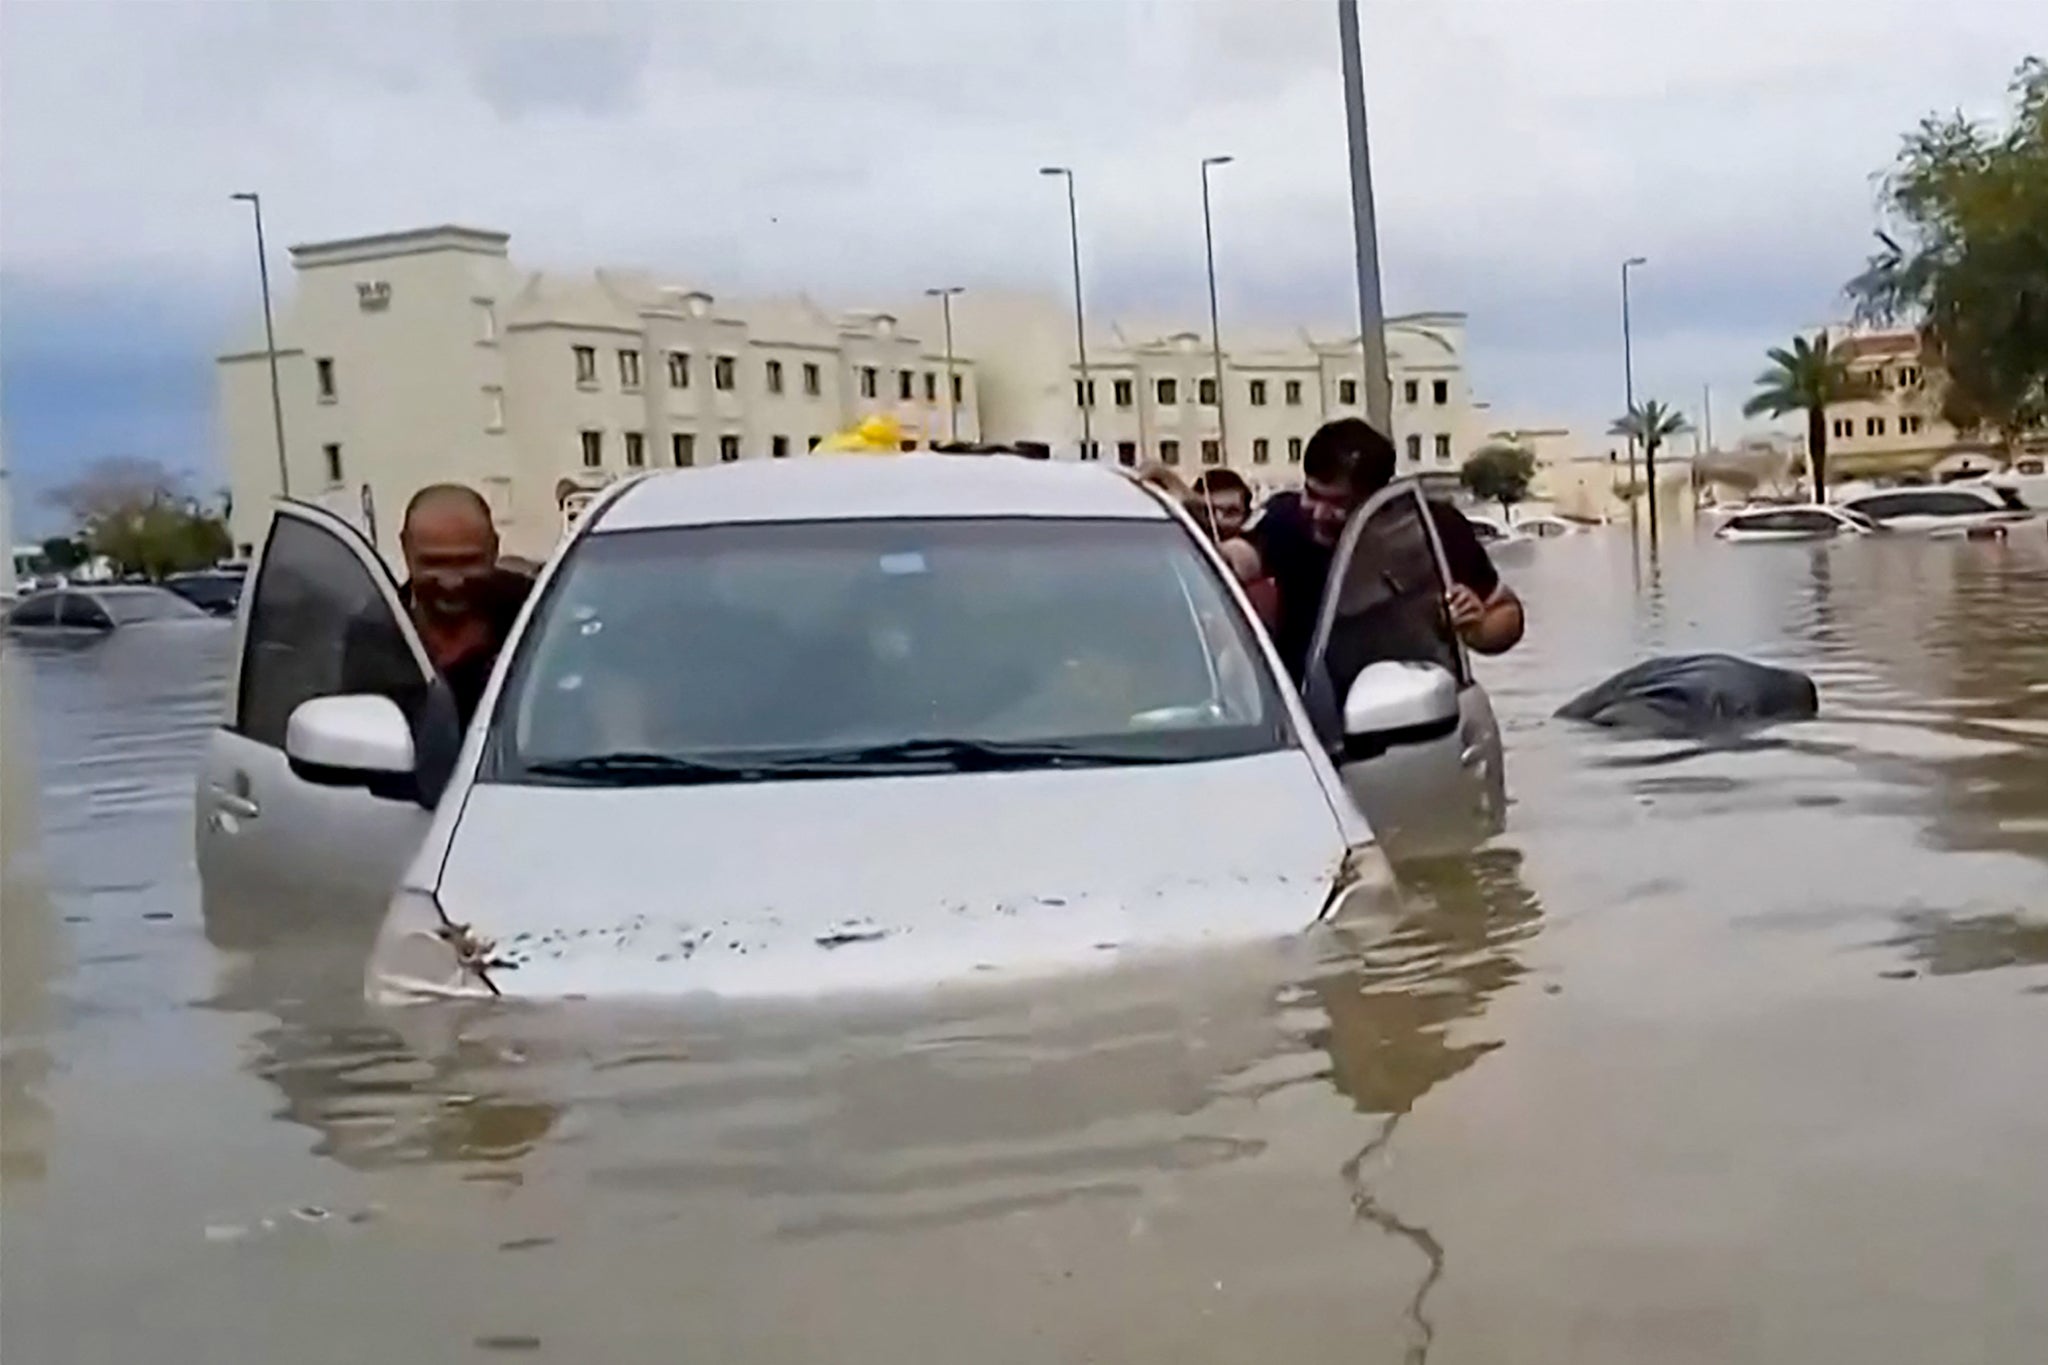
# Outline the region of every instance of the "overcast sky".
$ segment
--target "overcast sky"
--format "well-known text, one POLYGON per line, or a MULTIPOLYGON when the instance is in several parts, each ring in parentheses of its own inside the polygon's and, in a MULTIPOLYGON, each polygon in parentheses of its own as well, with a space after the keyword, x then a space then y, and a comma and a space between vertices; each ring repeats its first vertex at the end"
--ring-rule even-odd
MULTIPOLYGON (((884 302, 936 282, 1066 289, 1065 203, 1039 164, 1076 167, 1091 313, 1204 316, 1198 159, 1233 153, 1214 181, 1223 324, 1353 321, 1344 123, 1332 0, 897 0, 709 0, 677 4, 14 0, 0 7, 0 411, 10 458, 31 495, 77 463, 110 453, 153 456, 215 483, 211 355, 257 308, 247 217, 228 192, 261 189, 278 270, 287 243, 447 220, 507 230, 524 264, 648 266, 721 294, 800 287, 834 303, 884 302)), ((2001 112, 2011 69, 2044 39, 2039 0, 1598 0, 1366 0, 1362 22, 1388 308, 1468 311, 1474 388, 1502 419, 1602 426, 1621 406, 1616 269, 1628 253, 1651 258, 1635 278, 1637 389, 1695 412, 1708 382, 1725 432, 1767 343, 1841 312, 1840 287, 1869 247, 1876 174, 1925 111, 2001 112)))

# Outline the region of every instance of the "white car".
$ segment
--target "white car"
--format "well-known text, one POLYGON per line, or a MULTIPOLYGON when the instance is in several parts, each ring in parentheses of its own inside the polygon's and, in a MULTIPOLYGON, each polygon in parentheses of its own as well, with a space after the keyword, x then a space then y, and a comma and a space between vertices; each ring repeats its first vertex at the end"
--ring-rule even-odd
POLYGON ((1900 488, 1866 493, 1845 500, 1842 505, 1889 530, 1912 532, 1959 532, 2012 524, 2039 515, 2013 490, 1984 482, 1933 487, 1900 488))
POLYGON ((1513 532, 1532 539, 1547 540, 1582 534, 1590 529, 1587 525, 1556 516, 1544 515, 1536 515, 1515 520, 1512 528, 1513 532))
POLYGON ((1778 507, 1740 512, 1730 517, 1715 530, 1716 538, 1732 542, 1807 540, 1871 534, 1881 529, 1868 518, 1846 508, 1829 503, 1778 507))
POLYGON ((244 599, 236 682, 200 778, 196 841, 208 916, 355 916, 378 929, 368 972, 373 996, 780 995, 919 987, 1111 963, 1126 953, 1283 936, 1387 890, 1391 877, 1374 829, 1461 817, 1490 829, 1504 808, 1499 729, 1442 606, 1449 574, 1419 491, 1400 483, 1365 506, 1342 538, 1304 693, 1296 694, 1230 572, 1182 510, 1133 481, 1097 466, 995 457, 910 456, 749 462, 639 477, 606 490, 543 572, 461 744, 386 570, 352 528, 313 507, 281 503, 244 599))

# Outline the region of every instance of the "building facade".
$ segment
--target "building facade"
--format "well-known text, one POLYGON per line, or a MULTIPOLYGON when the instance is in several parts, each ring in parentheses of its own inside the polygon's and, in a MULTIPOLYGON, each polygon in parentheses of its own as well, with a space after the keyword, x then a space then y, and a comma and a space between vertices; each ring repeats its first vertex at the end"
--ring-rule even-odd
MULTIPOLYGON (((2009 453, 1996 432, 1961 433, 1941 418, 1941 370, 1925 355, 1919 335, 1912 329, 1863 330, 1837 329, 1835 346, 1847 355, 1850 372, 1866 384, 1869 396, 1856 401, 1831 405, 1827 411, 1829 480, 1919 475, 1940 478, 1992 472, 2007 467, 2009 453)), ((2048 432, 2038 432, 2023 443, 2018 457, 2039 456, 2048 446, 2048 432)))
MULTIPOLYGON (((277 345, 289 492, 354 522, 395 563, 397 523, 407 499, 428 482, 459 481, 479 489, 492 504, 507 553, 544 556, 561 531, 557 489, 565 479, 589 488, 640 469, 800 454, 836 430, 878 413, 896 419, 909 443, 981 437, 975 365, 881 310, 832 315, 805 297, 724 303, 705 292, 622 271, 562 276, 518 268, 510 261, 506 233, 439 227, 293 247, 293 285, 278 314, 277 345)), ((259 341, 219 357, 221 435, 233 494, 230 530, 244 551, 260 538, 281 479, 266 353, 259 341)))

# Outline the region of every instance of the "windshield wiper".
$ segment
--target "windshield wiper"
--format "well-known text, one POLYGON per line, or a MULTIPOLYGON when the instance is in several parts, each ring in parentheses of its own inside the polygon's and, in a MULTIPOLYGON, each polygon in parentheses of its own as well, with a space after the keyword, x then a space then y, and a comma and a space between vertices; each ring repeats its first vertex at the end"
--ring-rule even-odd
POLYGON ((763 762, 776 776, 803 770, 855 770, 874 772, 917 770, 970 771, 1000 771, 1037 768, 1141 765, 1175 761, 1168 757, 1094 745, 1047 742, 979 740, 955 738, 920 738, 872 745, 778 755, 763 762))
POLYGON ((765 770, 752 765, 714 763, 649 752, 615 752, 525 764, 525 772, 536 776, 564 778, 595 785, 688 785, 745 781, 761 777, 765 770))

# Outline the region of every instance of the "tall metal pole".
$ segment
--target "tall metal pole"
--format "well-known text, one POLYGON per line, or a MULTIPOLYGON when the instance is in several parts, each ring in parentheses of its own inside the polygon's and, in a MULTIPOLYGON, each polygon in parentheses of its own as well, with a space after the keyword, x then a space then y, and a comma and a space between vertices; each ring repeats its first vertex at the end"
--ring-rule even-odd
POLYGON ((948 430, 950 442, 958 442, 954 346, 950 310, 950 298, 965 291, 963 286, 928 288, 925 293, 940 300, 942 309, 947 385, 948 430))
POLYGON ((232 199, 249 202, 253 212, 266 338, 266 347, 273 412, 276 449, 281 497, 290 495, 285 433, 277 354, 260 195, 253 192, 239 192, 231 195, 232 199))
POLYGON ((1367 421, 1392 440, 1391 402, 1380 279, 1356 0, 1337 0, 1352 193, 1352 209, 1367 421))
POLYGON ((1703 384, 1701 409, 1704 448, 1710 456, 1714 451, 1712 428, 1711 385, 1703 384))
MULTIPOLYGON (((1621 264, 1622 335, 1624 350, 1625 414, 1631 424, 1635 422, 1636 412, 1633 385, 1631 317, 1628 273, 1630 269, 1647 263, 1644 257, 1629 257, 1621 264)), ((1627 435, 1629 481, 1632 489, 1636 481, 1636 439, 1632 427, 1627 435)), ((1632 492, 1630 502, 1632 510, 1634 505, 1634 497, 1632 492)))
POLYGON ((1205 157, 1201 163, 1202 199, 1209 306, 1211 317, 1212 347, 1218 415, 1219 447, 1223 464, 1229 464, 1229 451, 1227 435, 1227 405, 1221 344, 1211 209, 1209 172, 1211 167, 1230 163, 1234 158, 1228 155, 1205 157))
POLYGON ((1074 172, 1070 168, 1055 166, 1041 167, 1041 175, 1065 178, 1069 213, 1078 364, 1080 377, 1076 395, 1082 423, 1082 439, 1081 450, 1084 458, 1093 450, 1091 413, 1088 401, 1089 374, 1085 341, 1085 321, 1074 172))

